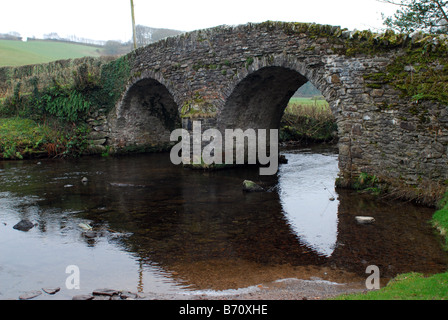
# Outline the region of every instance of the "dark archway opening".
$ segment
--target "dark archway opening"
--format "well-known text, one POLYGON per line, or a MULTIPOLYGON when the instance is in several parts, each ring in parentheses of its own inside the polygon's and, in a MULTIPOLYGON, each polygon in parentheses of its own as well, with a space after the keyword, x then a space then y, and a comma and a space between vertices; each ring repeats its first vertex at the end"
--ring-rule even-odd
POLYGON ((124 98, 117 115, 117 130, 121 135, 119 140, 127 146, 150 147, 155 147, 168 146, 170 143, 170 135, 173 130, 180 127, 180 121, 177 104, 175 102, 173 97, 166 87, 155 79, 147 78, 137 82, 129 89, 124 98))
POLYGON ((293 70, 281 67, 265 67, 249 75, 237 85, 228 99, 218 120, 218 125, 220 129, 231 128, 248 129, 246 128, 259 129, 278 129, 284 111, 290 99, 300 86, 309 81, 304 76, 293 70))
POLYGON ((279 136, 281 142, 292 141, 305 144, 319 142, 337 142, 337 128, 334 116, 327 102, 320 91, 301 73, 286 67, 264 67, 250 74, 236 85, 218 118, 218 129, 280 129, 279 136))

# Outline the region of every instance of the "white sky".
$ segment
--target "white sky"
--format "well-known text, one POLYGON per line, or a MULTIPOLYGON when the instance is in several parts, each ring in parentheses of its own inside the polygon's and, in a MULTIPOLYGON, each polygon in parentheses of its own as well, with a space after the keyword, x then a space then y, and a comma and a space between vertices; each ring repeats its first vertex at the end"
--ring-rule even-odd
MULTIPOLYGON (((370 29, 376 31, 383 28, 381 14, 391 15, 397 10, 396 6, 382 3, 376 0, 225 0, 221 1, 205 0, 134 0, 136 24, 160 28, 166 28, 189 31, 221 25, 234 25, 271 20, 278 21, 313 22, 340 26, 352 30, 370 29)), ((45 33, 55 32, 64 37, 71 35, 97 40, 131 40, 132 34, 130 0, 78 0, 74 1, 60 0, 0 0, 0 33, 18 32, 24 37, 32 36, 41 37, 45 33)))

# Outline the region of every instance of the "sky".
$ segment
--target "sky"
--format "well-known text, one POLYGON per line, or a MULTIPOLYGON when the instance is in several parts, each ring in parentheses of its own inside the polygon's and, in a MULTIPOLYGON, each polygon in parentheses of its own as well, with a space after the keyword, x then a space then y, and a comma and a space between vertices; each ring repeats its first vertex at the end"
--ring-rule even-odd
MULTIPOLYGON (((396 5, 386 4, 376 0, 235 0, 215 1, 211 0, 134 0, 136 24, 159 28, 166 28, 184 31, 190 31, 222 25, 234 25, 267 21, 310 22, 340 26, 349 29, 380 31, 383 27, 381 13, 391 16, 398 8, 396 5)), ((130 0, 7 0, 0 0, 0 33, 19 32, 24 38, 34 36, 39 38, 46 34, 54 32, 63 37, 74 36, 96 40, 112 40, 127 41, 132 39, 132 30, 130 0)))

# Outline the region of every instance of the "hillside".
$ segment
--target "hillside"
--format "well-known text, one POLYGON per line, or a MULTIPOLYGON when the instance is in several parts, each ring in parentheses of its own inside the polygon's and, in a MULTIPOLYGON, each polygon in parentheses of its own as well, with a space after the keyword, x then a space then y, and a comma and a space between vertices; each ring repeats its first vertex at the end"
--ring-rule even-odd
POLYGON ((25 42, 21 41, 5 40, 0 40, 0 67, 5 66, 16 66, 43 63, 62 59, 77 58, 88 56, 92 56, 96 57, 102 54, 102 48, 73 43, 58 42, 50 41, 29 41, 25 42))

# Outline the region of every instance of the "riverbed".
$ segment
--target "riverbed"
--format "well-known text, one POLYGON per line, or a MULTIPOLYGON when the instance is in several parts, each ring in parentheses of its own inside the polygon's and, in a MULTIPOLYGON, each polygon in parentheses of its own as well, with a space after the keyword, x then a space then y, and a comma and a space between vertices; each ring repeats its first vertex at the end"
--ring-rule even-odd
POLYGON ((146 299, 206 299, 229 298, 279 299, 322 298, 346 292, 366 290, 367 266, 378 266, 382 287, 398 273, 414 271, 429 274, 444 272, 448 264, 447 254, 442 250, 440 239, 428 222, 435 210, 406 202, 386 200, 351 190, 334 189, 338 171, 337 150, 329 146, 282 150, 288 162, 280 165, 276 176, 260 176, 258 168, 248 167, 212 171, 192 170, 171 164, 168 154, 146 154, 117 157, 84 157, 77 159, 55 159, 0 162, 0 299, 15 299, 27 292, 49 288, 61 288, 55 295, 42 293, 34 300, 69 299, 79 295, 87 295, 100 288, 110 288, 133 292, 146 299), (252 180, 264 188, 265 192, 247 193, 242 190, 243 180, 252 180), (35 224, 29 231, 19 231, 13 227, 24 218, 35 224), (356 216, 369 216, 376 220, 370 224, 362 224, 356 221, 356 216))

